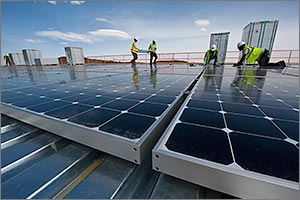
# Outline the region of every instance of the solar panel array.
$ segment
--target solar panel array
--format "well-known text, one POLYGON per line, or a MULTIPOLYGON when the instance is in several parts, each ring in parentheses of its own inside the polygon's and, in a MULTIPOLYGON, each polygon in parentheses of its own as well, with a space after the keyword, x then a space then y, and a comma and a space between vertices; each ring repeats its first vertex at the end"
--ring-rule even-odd
MULTIPOLYGON (((233 70, 234 68, 218 68, 208 67, 202 76, 195 89, 177 117, 172 126, 166 133, 162 143, 157 145, 155 153, 165 153, 164 149, 170 152, 177 152, 172 156, 176 157, 177 153, 198 159, 219 164, 245 172, 253 172, 295 182, 299 182, 299 93, 298 77, 287 76, 264 70, 254 70, 252 66, 233 70)), ((154 168, 161 169, 162 162, 171 168, 162 171, 178 177, 180 174, 172 174, 172 169, 175 163, 170 163, 171 167, 161 158, 156 157, 154 168)))
POLYGON ((137 90, 132 83, 132 74, 113 76, 90 79, 80 81, 61 84, 52 84, 44 86, 39 86, 2 92, 2 102, 21 108, 38 113, 85 126, 91 128, 97 127, 101 130, 133 139, 139 138, 151 125, 168 107, 180 94, 194 78, 193 76, 169 75, 161 75, 158 77, 159 81, 156 88, 152 85, 151 81, 146 78, 139 83, 140 90, 137 90))

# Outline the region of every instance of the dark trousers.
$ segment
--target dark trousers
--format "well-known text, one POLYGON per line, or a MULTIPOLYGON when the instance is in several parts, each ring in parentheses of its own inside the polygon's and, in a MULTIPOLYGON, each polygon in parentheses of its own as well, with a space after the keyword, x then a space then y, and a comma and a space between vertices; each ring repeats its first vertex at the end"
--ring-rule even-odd
POLYGON ((280 62, 283 62, 281 61, 274 63, 269 63, 270 59, 270 54, 268 50, 265 50, 264 53, 263 53, 258 61, 258 63, 261 69, 281 69, 282 67, 281 65, 280 67, 280 62))
POLYGON ((155 58, 153 63, 156 64, 156 62, 157 58, 158 58, 156 53, 154 52, 150 52, 150 65, 152 65, 153 56, 155 58))
POLYGON ((138 58, 137 53, 131 52, 133 56, 133 60, 132 58, 131 62, 135 62, 138 58))

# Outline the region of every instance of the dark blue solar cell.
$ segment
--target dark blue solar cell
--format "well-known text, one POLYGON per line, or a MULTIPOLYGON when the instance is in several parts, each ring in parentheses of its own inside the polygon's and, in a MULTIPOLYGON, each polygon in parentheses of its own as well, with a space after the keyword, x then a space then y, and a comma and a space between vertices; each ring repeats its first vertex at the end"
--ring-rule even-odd
POLYGON ((287 142, 280 140, 272 139, 261 137, 257 137, 249 135, 234 133, 230 133, 230 137, 235 158, 236 162, 242 167, 247 170, 269 175, 297 182, 299 181, 299 150, 293 145, 287 142))
POLYGON ((230 103, 223 102, 222 104, 223 108, 224 111, 228 112, 239 113, 249 115, 262 116, 260 117, 264 116, 258 109, 258 108, 251 105, 244 104, 240 104, 230 103))
POLYGON ((71 96, 64 98, 61 99, 63 100, 72 102, 76 102, 86 100, 92 97, 95 97, 91 95, 82 94, 84 95, 79 95, 73 96, 69 97, 71 96))
POLYGON ((236 131, 238 131, 267 136, 284 139, 286 138, 272 123, 272 122, 264 118, 256 117, 245 116, 239 115, 225 114, 226 121, 229 129, 236 131))
POLYGON ((117 92, 110 92, 108 93, 104 93, 103 96, 110 97, 115 97, 115 98, 123 96, 129 93, 117 92))
POLYGON ((104 125, 99 128, 100 131, 104 131, 107 132, 124 137, 132 139, 136 139, 141 137, 150 126, 154 123, 155 119, 155 118, 136 115, 127 113, 120 116, 119 116, 113 120, 104 125))
POLYGON ((182 89, 180 90, 170 90, 166 89, 164 91, 160 91, 158 94, 158 95, 173 96, 171 97, 179 96, 181 93, 182 89))
POLYGON ((135 101, 122 99, 120 100, 116 100, 112 102, 108 103, 104 105, 103 106, 103 107, 108 108, 119 110, 121 111, 126 110, 135 105, 139 103, 138 101, 135 101))
POLYGON ((196 124, 208 126, 221 128, 225 128, 224 120, 223 119, 222 114, 218 113, 220 112, 211 111, 199 110, 188 108, 186 109, 185 109, 180 119, 183 122, 193 123, 196 124))
POLYGON ((210 94, 212 93, 198 92, 195 91, 195 92, 192 96, 193 99, 205 100, 212 101, 217 101, 219 100, 217 95, 215 94, 217 93, 210 94))
POLYGON ((156 117, 156 116, 160 116, 168 107, 167 105, 162 105, 150 103, 142 103, 130 109, 129 112, 132 112, 142 114, 148 115, 156 117))
POLYGON ((8 97, 1 98, 1 101, 7 103, 15 103, 23 101, 30 100, 32 99, 32 96, 29 96, 25 94, 15 94, 14 97, 6 98, 8 97))
POLYGON ((235 103, 246 104, 251 105, 252 103, 247 99, 246 99, 244 95, 221 95, 220 97, 221 98, 219 99, 225 103, 235 103))
POLYGON ((31 107, 27 107, 27 109, 37 112, 43 112, 55 109, 63 106, 70 105, 70 103, 62 101, 56 101, 52 100, 54 101, 46 103, 30 106, 31 107))
POLYGON ((96 106, 98 106, 108 102, 111 101, 115 100, 115 98, 106 97, 100 96, 102 97, 97 97, 91 98, 87 100, 79 101, 80 103, 85 104, 96 106))
POLYGON ((228 138, 226 133, 220 130, 213 129, 179 123, 175 127, 170 136, 166 144, 166 146, 169 150, 181 153, 203 159, 227 165, 233 162, 233 160, 230 149, 228 138))
POLYGON ((216 101, 209 101, 203 100, 191 99, 187 105, 187 107, 194 108, 200 108, 204 109, 215 110, 219 111, 220 109, 220 104, 216 101))
POLYGON ((67 106, 56 109, 45 113, 47 115, 49 115, 57 118, 64 119, 69 118, 73 116, 88 110, 92 108, 93 107, 77 104, 74 104, 67 106))
POLYGON ((135 94, 131 94, 127 96, 126 96, 122 98, 128 99, 139 100, 143 100, 151 95, 147 94, 139 93, 133 93, 135 94))
POLYGON ((253 99, 253 101, 254 103, 259 105, 262 106, 276 107, 287 108, 288 106, 281 102, 276 101, 276 99, 272 100, 260 99, 256 99, 258 100, 253 99))
POLYGON ((88 127, 97 127, 119 114, 120 112, 104 109, 97 108, 79 115, 78 115, 75 117, 69 119, 67 120, 75 123, 80 124, 81 124, 88 127))
POLYGON ((175 97, 168 96, 164 96, 156 95, 157 96, 153 96, 145 101, 150 102, 165 104, 171 104, 175 99, 175 97))
POLYGON ((293 139, 299 142, 299 124, 298 122, 294 122, 279 120, 274 119, 273 121, 274 121, 276 125, 278 125, 281 130, 284 131, 285 134, 292 139, 293 139))
POLYGON ((56 99, 60 99, 68 97, 70 97, 70 94, 69 93, 61 92, 55 92, 55 93, 44 95, 47 97, 56 99))
POLYGON ((53 100, 51 99, 36 97, 30 96, 33 98, 28 99, 28 100, 15 103, 12 104, 19 107, 28 107, 39 104, 48 103, 53 102, 53 100))
POLYGON ((1 99, 7 98, 11 98, 15 96, 14 95, 18 94, 18 93, 11 91, 2 91, 1 94, 1 99))
POLYGON ((295 111, 291 109, 286 109, 274 108, 270 108, 261 106, 260 109, 268 116, 274 118, 280 119, 291 120, 298 121, 299 119, 299 112, 295 111))

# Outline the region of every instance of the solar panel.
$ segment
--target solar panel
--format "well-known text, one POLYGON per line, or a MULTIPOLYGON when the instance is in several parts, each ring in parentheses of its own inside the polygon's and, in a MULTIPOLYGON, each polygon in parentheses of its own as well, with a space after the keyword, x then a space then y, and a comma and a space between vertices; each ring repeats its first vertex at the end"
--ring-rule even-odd
MULTIPOLYGON (((34 85, 27 87, 13 88, 9 90, 2 91, 2 112, 7 115, 17 118, 33 125, 100 150, 107 152, 133 162, 140 164, 147 150, 150 151, 151 145, 153 146, 156 140, 161 133, 161 127, 167 125, 166 120, 172 111, 174 113, 174 106, 180 99, 183 93, 195 78, 200 70, 195 70, 193 74, 175 74, 169 69, 168 74, 156 74, 156 82, 154 87, 153 82, 149 80, 153 74, 149 74, 149 66, 143 65, 139 66, 138 83, 133 77, 133 73, 120 70, 105 75, 101 70, 96 71, 97 76, 95 75, 90 78, 87 74, 82 75, 83 79, 67 81, 61 83, 53 82, 52 84, 34 85)), ((68 68, 60 71, 61 74, 69 75, 68 68)), ((80 69, 84 74, 91 70, 88 66, 86 70, 80 69)), ((7 79, 2 79, 2 83, 6 83, 7 79)), ((163 71, 167 72, 166 67, 163 71)))
POLYGON ((298 195, 299 169, 299 112, 296 102, 300 99, 297 95, 299 90, 298 77, 283 75, 275 72, 258 69, 256 70, 250 66, 235 69, 228 66, 224 68, 213 68, 209 65, 189 96, 186 100, 158 143, 153 150, 153 169, 188 181, 243 198, 294 198, 298 195))

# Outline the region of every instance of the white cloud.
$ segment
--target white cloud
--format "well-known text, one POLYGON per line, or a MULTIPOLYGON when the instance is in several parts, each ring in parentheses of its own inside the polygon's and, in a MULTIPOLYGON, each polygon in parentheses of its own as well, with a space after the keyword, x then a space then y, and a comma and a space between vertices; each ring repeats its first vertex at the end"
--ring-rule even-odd
POLYGON ((71 32, 68 32, 64 33, 59 31, 53 30, 49 30, 47 31, 41 31, 35 32, 36 35, 51 38, 49 39, 58 40, 69 41, 76 42, 93 43, 93 40, 87 35, 83 34, 79 34, 71 32))
POLYGON ((60 44, 65 45, 70 44, 67 42, 60 42, 60 44))
POLYGON ((55 30, 46 30, 35 32, 35 35, 49 38, 54 40, 61 41, 74 42, 93 43, 98 41, 102 41, 105 38, 122 39, 120 40, 128 39, 131 37, 125 32, 119 30, 107 29, 99 29, 95 31, 91 31, 85 34, 80 34, 72 32, 62 32, 55 30))
POLYGON ((86 2, 84 1, 71 1, 69 2, 73 5, 80 5, 86 2))
POLYGON ((51 4, 56 5, 58 3, 55 1, 46 1, 51 4))
POLYGON ((111 23, 112 21, 105 18, 97 17, 94 19, 97 21, 104 22, 111 23))
POLYGON ((210 25, 210 21, 206 19, 199 19, 194 22, 197 26, 199 26, 203 28, 204 27, 208 27, 210 25))
POLYGON ((202 28, 199 30, 206 32, 207 32, 207 29, 206 28, 202 28))
POLYGON ((26 39, 26 42, 38 44, 38 43, 42 43, 47 42, 39 39, 26 39))
POLYGON ((108 37, 120 39, 130 39, 130 37, 128 33, 118 30, 108 29, 97 29, 99 30, 93 31, 88 32, 89 34, 93 36, 102 38, 103 37, 108 37))

